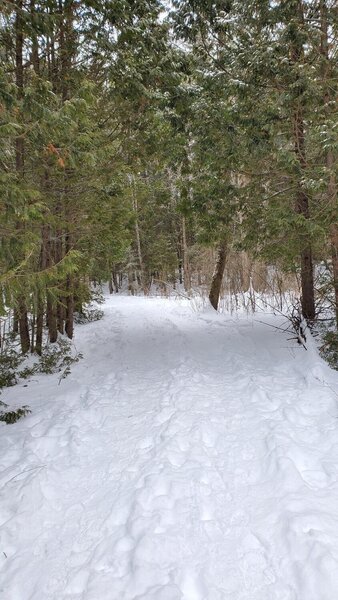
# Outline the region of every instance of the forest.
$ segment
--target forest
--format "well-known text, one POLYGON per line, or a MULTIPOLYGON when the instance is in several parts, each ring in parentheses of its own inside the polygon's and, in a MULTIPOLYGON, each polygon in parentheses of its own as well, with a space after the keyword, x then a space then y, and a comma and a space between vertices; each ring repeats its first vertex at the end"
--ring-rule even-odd
POLYGON ((337 6, 333 0, 313 1, 178 1, 169 6, 158 1, 29 1, 2 2, 0 40, 1 72, 1 281, 2 316, 12 313, 11 325, 3 323, 1 337, 6 338, 10 329, 19 334, 22 352, 41 353, 47 326, 49 343, 55 342, 59 332, 73 338, 74 316, 90 298, 92 283, 109 281, 111 291, 117 292, 127 279, 130 293, 148 293, 153 282, 167 290, 179 283, 188 294, 199 286, 206 290, 216 310, 224 281, 227 289, 237 293, 253 287, 274 294, 291 288, 297 292, 303 317, 310 322, 328 312, 337 317, 338 296, 337 123, 337 6))
POLYGON ((0 597, 4 600, 337 600, 338 580, 338 213, 337 190, 338 166, 338 0, 0 0, 0 597))

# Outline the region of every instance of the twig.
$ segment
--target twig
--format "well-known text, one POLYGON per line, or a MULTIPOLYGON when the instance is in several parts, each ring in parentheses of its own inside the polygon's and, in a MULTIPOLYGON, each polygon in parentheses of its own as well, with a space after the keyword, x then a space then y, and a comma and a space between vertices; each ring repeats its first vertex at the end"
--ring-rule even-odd
POLYGON ((4 483, 3 487, 4 487, 10 482, 21 475, 25 473, 30 472, 35 470, 44 468, 47 465, 43 465, 29 469, 27 469, 17 474, 10 479, 4 483))
POLYGON ((178 296, 181 296, 186 299, 191 300, 191 297, 190 297, 186 295, 181 292, 177 291, 172 285, 162 280, 153 278, 153 282, 156 282, 161 283, 167 286, 171 287, 178 296))
POLYGON ((290 331, 290 328, 282 329, 284 328, 268 323, 267 323, 263 321, 255 319, 255 322, 257 322, 271 327, 277 330, 279 330, 283 332, 284 333, 286 333, 290 331))

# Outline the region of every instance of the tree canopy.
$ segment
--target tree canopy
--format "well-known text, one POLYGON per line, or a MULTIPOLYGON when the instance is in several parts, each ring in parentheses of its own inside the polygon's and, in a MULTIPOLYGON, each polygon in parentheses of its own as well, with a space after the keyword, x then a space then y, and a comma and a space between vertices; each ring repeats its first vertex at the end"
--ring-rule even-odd
POLYGON ((299 275, 302 313, 311 322, 317 315, 320 300, 337 312, 338 298, 337 150, 338 146, 337 96, 337 4, 332 0, 309 0, 226 2, 174 0, 171 7, 157 0, 131 1, 17 0, 1 3, 0 30, 0 147, 1 313, 13 312, 13 328, 19 331, 22 350, 41 352, 44 325, 52 343, 61 332, 72 338, 74 314, 89 299, 91 282, 110 281, 112 289, 119 289, 119 278, 128 277, 131 292, 137 285, 147 294, 152 280, 176 285, 179 280, 189 293, 193 281, 201 281, 201 266, 206 248, 213 249, 217 270, 209 263, 212 304, 217 307, 224 267, 231 254, 246 252, 251 258, 299 275), (329 276, 328 284, 319 290, 318 275, 325 269, 329 276))

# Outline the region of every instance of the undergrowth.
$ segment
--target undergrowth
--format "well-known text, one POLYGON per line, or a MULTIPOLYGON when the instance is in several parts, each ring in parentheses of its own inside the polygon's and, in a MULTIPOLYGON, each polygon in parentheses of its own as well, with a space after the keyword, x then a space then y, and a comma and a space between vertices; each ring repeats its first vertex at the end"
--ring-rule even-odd
POLYGON ((338 331, 328 331, 322 335, 322 344, 319 349, 321 355, 328 363, 332 368, 338 370, 338 331))
POLYGON ((77 324, 84 324, 97 321, 102 319, 104 315, 104 313, 102 310, 90 307, 86 308, 85 308, 80 312, 76 312, 74 315, 74 322, 77 324))
POLYGON ((25 416, 31 412, 28 406, 23 406, 18 409, 10 411, 6 410, 8 407, 8 405, 0 400, 0 421, 4 422, 7 424, 13 424, 19 420, 20 418, 25 416))
MULTIPOLYGON (((6 349, 0 356, 0 393, 3 388, 14 386, 21 380, 27 379, 36 374, 47 374, 60 373, 59 382, 70 374, 72 365, 78 362, 82 357, 81 353, 73 354, 73 347, 70 341, 60 338, 55 344, 50 344, 46 345, 41 355, 33 364, 24 366, 20 371, 20 367, 24 362, 26 357, 22 354, 18 353, 14 345, 8 345, 6 349)), ((28 406, 23 406, 15 410, 8 410, 8 405, 0 400, 0 421, 10 424, 14 423, 31 412, 28 406)))

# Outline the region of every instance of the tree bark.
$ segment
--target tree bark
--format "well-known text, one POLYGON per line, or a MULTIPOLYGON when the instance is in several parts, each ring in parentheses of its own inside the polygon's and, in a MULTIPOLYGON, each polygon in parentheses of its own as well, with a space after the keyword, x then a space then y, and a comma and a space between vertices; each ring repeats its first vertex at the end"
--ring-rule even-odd
POLYGON ((52 297, 50 292, 47 291, 47 313, 46 311, 48 329, 49 335, 49 339, 50 343, 56 343, 58 335, 57 328, 57 321, 56 317, 55 304, 52 297))
POLYGON ((13 311, 13 330, 12 328, 13 333, 17 334, 19 331, 19 316, 17 308, 15 307, 13 311))
POLYGON ((227 241, 223 240, 218 247, 216 264, 213 275, 210 289, 209 298, 211 304, 216 311, 218 308, 219 301, 224 272, 226 263, 227 253, 227 241))
MULTIPOLYGON (((63 103, 70 98, 71 92, 71 75, 72 61, 75 47, 74 42, 74 28, 73 24, 74 14, 74 0, 59 0, 59 11, 61 16, 60 23, 60 34, 59 39, 60 41, 61 91, 63 103)), ((74 331, 74 309, 75 305, 74 290, 74 275, 68 274, 66 278, 66 295, 65 293, 66 306, 64 315, 62 306, 60 306, 59 313, 59 325, 61 328, 61 321, 63 326, 63 316, 65 320, 64 330, 68 338, 72 339, 74 331)), ((69 228, 65 235, 65 256, 71 249, 73 244, 72 235, 69 228)), ((66 221, 71 224, 72 218, 69 203, 66 202, 64 209, 66 221)), ((66 183, 63 196, 67 199, 69 194, 69 190, 67 184, 67 180, 70 172, 67 168, 65 171, 65 179, 66 183)))
MULTIPOLYGON (((15 32, 16 37, 15 50, 15 61, 16 85, 18 89, 18 97, 22 100, 24 87, 23 64, 23 44, 24 40, 23 31, 23 19, 22 15, 23 7, 23 0, 17 0, 16 5, 15 32)), ((21 135, 16 138, 16 171, 22 178, 24 173, 24 140, 21 135)))
POLYGON ((24 299, 20 299, 20 303, 18 308, 19 312, 19 328, 21 348, 23 354, 25 354, 29 351, 30 347, 30 339, 28 323, 28 318, 26 306, 24 299))
MULTIPOLYGON (((16 85, 18 89, 18 98, 22 100, 24 89, 23 60, 23 45, 24 41, 23 28, 24 23, 22 14, 23 8, 23 0, 17 0, 16 4, 15 23, 15 65, 16 85)), ((18 318, 21 349, 23 353, 28 352, 30 345, 30 341, 27 310, 24 296, 20 292, 18 303, 18 318)), ((24 177, 24 140, 21 135, 16 138, 15 159, 16 157, 16 168, 17 176, 21 181, 24 177)), ((18 222, 18 234, 22 227, 18 222)))
MULTIPOLYGON (((302 312, 305 319, 310 321, 314 320, 315 316, 314 281, 314 274, 312 252, 311 244, 307 241, 307 236, 301 235, 300 240, 301 291, 301 302, 302 312)), ((305 140, 304 112, 301 92, 299 91, 296 96, 293 111, 293 123, 294 151, 298 160, 300 168, 301 176, 304 176, 307 168, 305 140)), ((310 217, 309 200, 308 194, 299 180, 295 207, 296 213, 301 214, 307 221, 310 217)), ((294 65, 300 64, 303 55, 303 42, 294 41, 291 45, 291 59, 294 65)), ((304 19, 302 0, 299 0, 296 6, 297 15, 295 15, 300 25, 303 25, 304 19)))
MULTIPOLYGON (((65 329, 66 309, 66 299, 59 290, 58 301, 56 307, 57 329, 60 334, 64 334, 65 329)), ((54 256, 56 264, 60 264, 64 256, 64 250, 62 240, 62 230, 60 226, 59 226, 56 232, 56 238, 54 244, 54 256)), ((61 221, 63 214, 62 200, 61 197, 55 210, 56 214, 57 220, 61 221)), ((60 284, 60 288, 63 289, 64 285, 60 284)))
MULTIPOLYGON (((36 331, 35 346, 35 350, 38 355, 41 355, 42 351, 43 333, 44 309, 44 301, 42 291, 38 288, 37 297, 36 322, 36 331)), ((47 225, 42 226, 41 234, 42 242, 41 242, 40 265, 40 270, 43 271, 46 269, 47 263, 48 232, 47 225)))
POLYGON ((38 40, 36 31, 35 18, 35 0, 30 0, 31 27, 32 51, 31 55, 31 59, 34 70, 36 74, 39 74, 40 68, 39 61, 38 40))
POLYGON ((30 349, 31 353, 34 353, 35 349, 35 334, 36 320, 36 316, 35 309, 34 307, 34 312, 32 317, 31 330, 31 338, 30 349))
POLYGON ((187 241, 186 228, 186 223, 184 215, 182 218, 182 249, 183 269, 184 287, 187 292, 191 291, 191 273, 189 261, 187 241))
POLYGON ((331 226, 330 231, 331 246, 332 256, 333 280, 334 289, 335 297, 335 304, 336 324, 338 330, 338 224, 334 222, 331 226))
POLYGON ((135 186, 134 177, 132 176, 131 182, 132 188, 133 204, 133 208, 135 216, 135 231, 137 251, 140 272, 141 286, 143 291, 145 295, 148 295, 149 291, 146 280, 142 253, 140 232, 138 216, 138 204, 135 191, 135 186))
MULTIPOLYGON (((333 221, 330 226, 329 234, 331 245, 332 265, 335 309, 336 323, 338 329, 338 223, 337 216, 338 212, 337 201, 337 188, 334 170, 335 162, 335 157, 333 152, 330 148, 326 154, 325 161, 329 176, 329 180, 327 190, 327 198, 329 205, 330 213, 332 213, 333 221)), ((324 90, 323 97, 325 114, 328 118, 330 114, 330 109, 329 102, 333 99, 330 84, 330 80, 332 77, 332 67, 329 54, 328 31, 328 12, 326 0, 320 0, 321 45, 320 49, 323 59, 323 80, 324 90)))
POLYGON ((41 292, 39 291, 37 296, 36 327, 35 350, 38 355, 42 355, 43 328, 44 306, 43 301, 41 296, 41 292))
MULTIPOLYGON (((69 339, 73 339, 74 327, 74 307, 75 303, 74 298, 74 275, 68 275, 66 279, 66 293, 67 291, 66 300, 65 328, 66 335, 69 339)), ((66 253, 70 252, 72 242, 70 233, 68 233, 66 237, 66 253)))
MULTIPOLYGON (((57 340, 58 335, 57 328, 57 321, 56 308, 55 301, 51 293, 47 287, 46 295, 47 299, 46 316, 47 324, 49 335, 49 341, 54 344, 57 340)), ((47 233, 46 239, 47 249, 47 253, 46 266, 52 265, 52 259, 54 251, 53 244, 51 239, 51 235, 50 228, 48 228, 47 233)))
POLYGON ((71 87, 71 74, 72 62, 75 50, 75 32, 73 24, 74 16, 74 0, 58 0, 58 9, 60 27, 59 32, 59 54, 60 62, 59 85, 60 91, 63 101, 70 99, 71 87))
POLYGON ((179 279, 179 283, 182 284, 183 282, 183 272, 182 268, 183 266, 183 262, 179 252, 178 253, 178 265, 179 279))
POLYGON ((65 331, 69 339, 73 339, 74 327, 74 297, 73 282, 73 278, 69 275, 67 278, 67 291, 66 308, 66 312, 65 331))
POLYGON ((115 286, 115 292, 118 293, 119 289, 118 279, 117 274, 115 270, 116 269, 113 269, 112 274, 112 282, 115 286))

